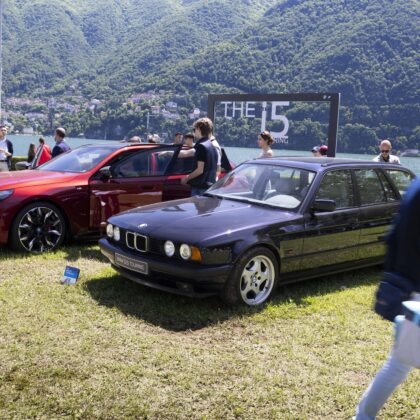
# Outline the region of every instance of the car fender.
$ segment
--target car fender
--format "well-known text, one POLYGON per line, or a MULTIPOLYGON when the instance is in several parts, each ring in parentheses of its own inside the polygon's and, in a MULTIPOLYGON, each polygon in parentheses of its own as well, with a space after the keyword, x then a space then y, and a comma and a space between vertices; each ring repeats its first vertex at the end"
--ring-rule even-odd
POLYGON ((21 203, 15 214, 13 216, 7 232, 8 237, 7 238, 7 242, 10 238, 10 231, 18 214, 21 210, 21 209, 30 204, 34 204, 39 202, 46 203, 50 204, 56 207, 61 213, 63 217, 66 224, 67 235, 67 239, 69 239, 69 235, 71 236, 73 232, 72 228, 73 228, 70 221, 71 219, 63 207, 49 196, 45 197, 29 197, 28 199, 21 203))
POLYGON ((267 237, 267 238, 263 240, 249 241, 250 240, 244 241, 237 241, 232 248, 232 254, 233 256, 232 261, 233 265, 237 263, 240 257, 246 252, 253 248, 260 247, 264 247, 272 251, 276 258, 279 269, 280 271, 281 265, 281 255, 279 246, 275 246, 277 245, 267 237))
POLYGON ((77 222, 75 223, 74 217, 72 218, 69 212, 69 209, 65 208, 60 200, 56 200, 54 196, 48 195, 38 195, 36 196, 29 196, 19 203, 18 207, 14 207, 14 212, 10 220, 8 232, 8 236, 10 236, 10 230, 16 217, 20 210, 29 204, 40 202, 48 203, 55 206, 62 214, 66 222, 67 234, 72 237, 76 231, 77 232, 81 229, 77 222))

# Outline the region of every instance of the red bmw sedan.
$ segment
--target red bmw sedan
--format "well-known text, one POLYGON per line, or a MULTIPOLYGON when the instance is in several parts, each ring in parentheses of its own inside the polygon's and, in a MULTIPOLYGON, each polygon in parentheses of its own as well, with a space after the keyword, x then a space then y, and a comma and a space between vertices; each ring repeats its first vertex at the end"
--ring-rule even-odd
MULTIPOLYGON (((190 196, 190 187, 181 184, 181 179, 193 169, 193 157, 178 157, 182 146, 176 145, 140 144, 132 145, 120 143, 83 146, 61 155, 34 170, 0 173, 0 245, 10 245, 14 250, 30 252, 42 252, 55 249, 71 238, 93 238, 98 236, 105 227, 107 218, 122 211, 144 205, 190 196)), ((221 166, 230 165, 225 155, 221 166)))

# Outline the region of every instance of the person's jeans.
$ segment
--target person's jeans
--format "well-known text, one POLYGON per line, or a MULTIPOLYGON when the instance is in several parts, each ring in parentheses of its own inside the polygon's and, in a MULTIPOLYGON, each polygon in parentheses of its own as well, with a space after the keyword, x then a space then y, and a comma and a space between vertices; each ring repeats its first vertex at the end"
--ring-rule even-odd
POLYGON ((355 420, 374 420, 379 411, 393 392, 406 378, 411 369, 411 367, 401 362, 394 356, 393 352, 391 352, 390 356, 369 386, 362 397, 357 409, 355 420))
POLYGON ((191 196, 202 195, 207 189, 205 188, 191 187, 191 196))

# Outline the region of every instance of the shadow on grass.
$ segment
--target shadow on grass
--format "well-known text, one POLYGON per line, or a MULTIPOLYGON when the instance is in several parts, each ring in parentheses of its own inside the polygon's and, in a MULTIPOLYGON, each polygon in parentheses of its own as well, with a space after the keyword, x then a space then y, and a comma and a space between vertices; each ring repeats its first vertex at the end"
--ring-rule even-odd
MULTIPOLYGON (((116 308, 126 315, 136 317, 146 322, 170 331, 179 332, 190 330, 198 330, 237 317, 245 317, 263 311, 267 305, 255 307, 227 307, 217 296, 203 299, 196 299, 175 295, 145 287, 125 279, 116 273, 113 277, 96 278, 84 283, 84 287, 99 304, 111 308, 116 308)), ((280 287, 274 295, 271 304, 277 306, 292 301, 297 305, 307 306, 311 304, 305 298, 337 292, 344 289, 377 283, 381 272, 381 268, 370 268, 349 273, 305 281, 280 287)))
POLYGON ((81 258, 83 258, 100 261, 101 262, 109 262, 106 257, 103 256, 98 247, 96 242, 95 244, 86 245, 75 244, 69 245, 62 249, 66 255, 65 257, 66 261, 71 262, 75 262, 81 258))

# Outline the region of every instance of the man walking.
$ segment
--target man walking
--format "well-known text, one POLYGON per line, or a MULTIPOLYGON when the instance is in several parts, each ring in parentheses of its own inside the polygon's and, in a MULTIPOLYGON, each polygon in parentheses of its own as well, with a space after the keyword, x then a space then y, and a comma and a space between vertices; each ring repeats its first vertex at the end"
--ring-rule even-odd
POLYGON ((56 143, 52 151, 52 158, 53 158, 61 154, 70 150, 71 150, 70 146, 68 145, 64 139, 66 134, 64 128, 60 127, 59 127, 55 130, 55 134, 54 139, 56 143))
POLYGON ((210 139, 213 127, 210 119, 206 118, 201 118, 195 122, 193 126, 194 130, 194 136, 197 141, 194 146, 195 151, 194 158, 195 158, 194 169, 189 175, 181 180, 181 184, 187 184, 191 185, 191 195, 201 195, 205 191, 216 181, 216 177, 218 154, 210 139))
MULTIPOLYGON (((404 288, 410 283, 412 293, 420 293, 420 217, 420 178, 417 178, 409 187, 403 199, 399 214, 388 238, 388 250, 384 268, 394 279, 396 286, 404 280, 404 288)), ((374 420, 379 411, 393 392, 407 377, 413 367, 400 360, 392 349, 389 357, 364 394, 358 406, 355 420, 374 420)), ((411 410, 407 408, 407 416, 411 410)))
POLYGON ((13 154, 13 145, 11 141, 6 138, 7 132, 7 127, 4 125, 0 125, 0 172, 8 172, 11 168, 11 161, 13 154))

